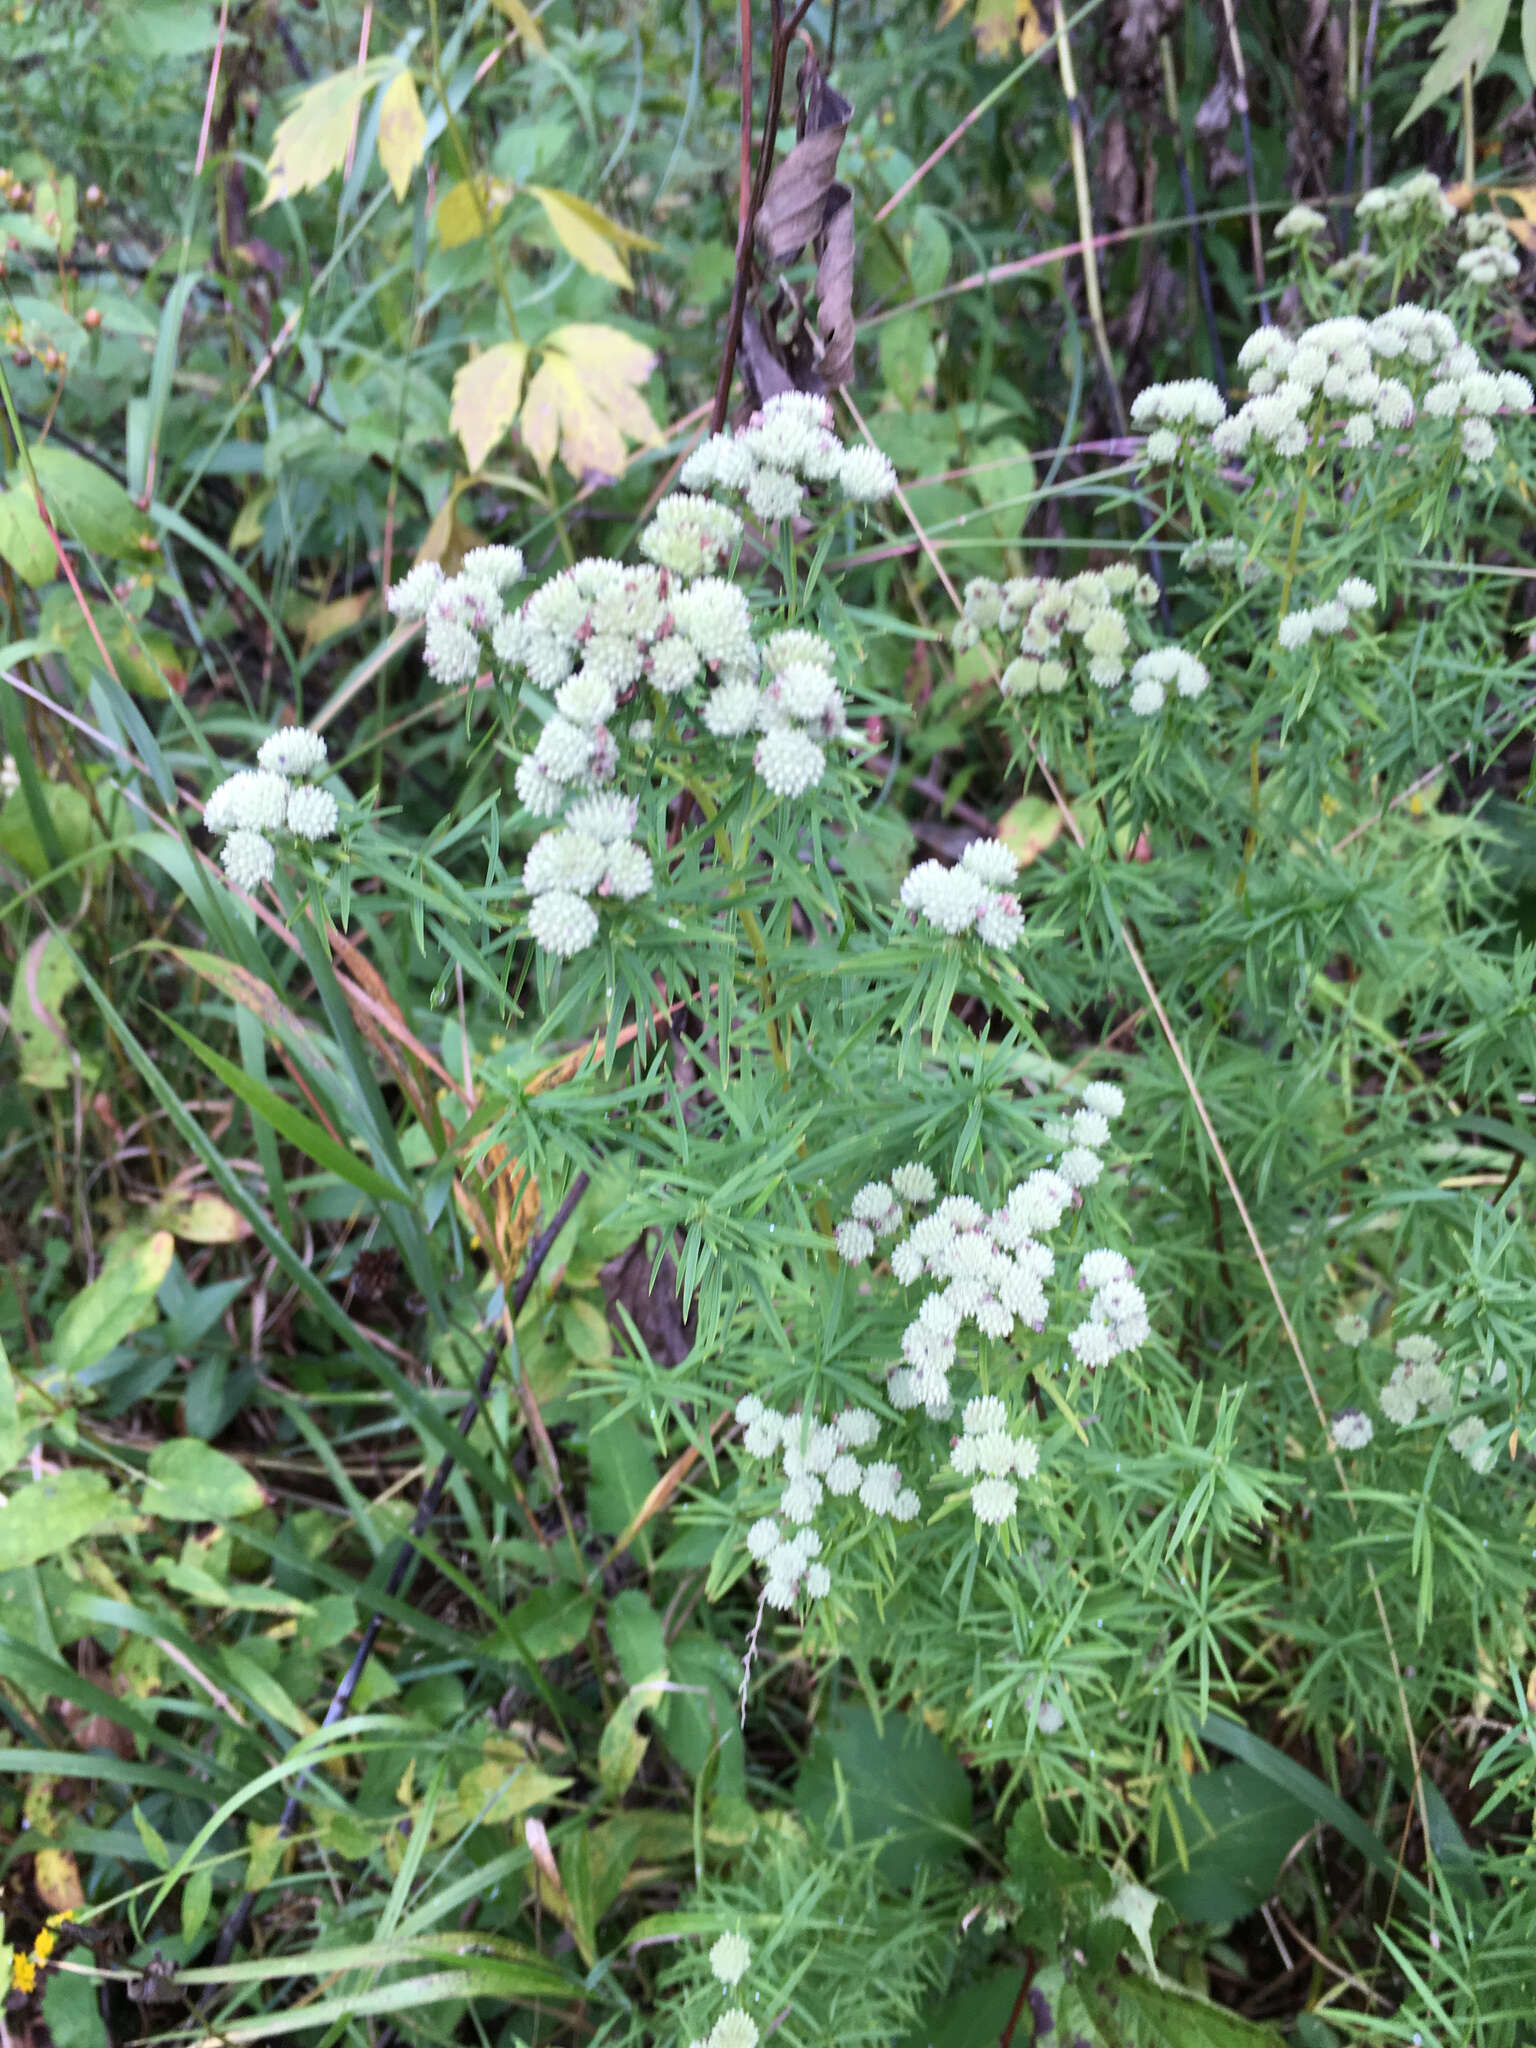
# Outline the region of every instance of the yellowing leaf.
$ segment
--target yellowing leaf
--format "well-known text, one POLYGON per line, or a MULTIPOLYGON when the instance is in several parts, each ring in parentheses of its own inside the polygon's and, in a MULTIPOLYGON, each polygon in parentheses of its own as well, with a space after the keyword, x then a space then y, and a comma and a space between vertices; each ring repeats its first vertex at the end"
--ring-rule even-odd
POLYGON ((522 438, 542 472, 547 473, 558 451, 568 470, 579 476, 594 472, 614 477, 626 466, 628 442, 654 446, 662 436, 640 392, 655 363, 654 352, 628 334, 600 325, 577 323, 557 329, 545 339, 543 361, 529 385, 521 419, 522 438))
POLYGON ((654 249, 660 245, 617 224, 590 203, 566 192, 529 184, 525 189, 541 203, 552 229, 564 249, 582 268, 628 290, 633 283, 623 252, 630 248, 654 249))
POLYGON ((433 222, 441 247, 451 249, 478 238, 498 217, 511 195, 511 186, 499 179, 456 183, 445 192, 434 210, 433 222))
MULTIPOLYGON (((979 57, 1000 58, 1009 55, 1015 46, 1026 57, 1049 41, 1049 33, 1041 21, 1041 0, 975 0, 975 11, 972 25, 979 57)), ((943 0, 937 26, 945 27, 963 11, 968 0, 943 0)))
POLYGON ((524 4, 524 0, 494 0, 495 5, 522 39, 527 49, 539 55, 546 54, 546 44, 536 21, 524 4))
POLYGON ((40 1897, 52 1912, 78 1911, 85 1906, 85 1898, 74 1855, 66 1850, 47 1848, 37 1852, 34 1867, 34 1883, 40 1897))
POLYGON ((1027 796, 1015 801, 998 822, 998 837, 1014 855, 1021 867, 1029 865, 1053 844, 1063 828, 1064 821, 1060 809, 1051 799, 1027 796))
POLYGON ((408 71, 401 71, 386 88, 380 99, 377 141, 379 159, 389 179, 397 202, 404 201, 415 168, 423 160, 427 125, 413 79, 408 71))
POLYGON ((338 634, 354 627, 364 615, 372 601, 372 592, 361 591, 316 607, 310 614, 304 628, 304 647, 307 652, 338 634))
POLYGON ((226 1199, 216 1194, 198 1194, 172 1198, 160 1204, 153 1215, 157 1227, 168 1229, 180 1240, 206 1245, 235 1243, 250 1234, 252 1226, 226 1199))
POLYGON ((450 425, 463 444, 469 469, 478 470, 489 452, 512 425, 521 403, 528 352, 523 344, 509 341, 495 346, 464 364, 454 377, 450 425))
POLYGON ((270 184, 258 212, 278 201, 316 188, 344 164, 352 135, 354 116, 359 103, 389 68, 389 60, 380 60, 330 76, 307 89, 278 127, 265 171, 270 184))

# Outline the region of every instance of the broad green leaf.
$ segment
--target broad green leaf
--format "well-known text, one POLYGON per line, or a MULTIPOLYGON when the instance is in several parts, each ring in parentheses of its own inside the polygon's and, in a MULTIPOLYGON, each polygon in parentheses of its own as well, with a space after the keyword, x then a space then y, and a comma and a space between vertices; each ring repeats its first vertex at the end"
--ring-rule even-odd
POLYGON ((655 354, 642 343, 614 328, 582 323, 558 328, 545 339, 541 364, 529 384, 520 422, 524 442, 541 471, 548 474, 557 452, 573 476, 617 476, 626 464, 628 442, 653 447, 662 436, 640 391, 655 364, 655 354))
POLYGON ((408 1199, 403 1192, 357 1158, 323 1128, 261 1082, 217 1054, 172 1019, 162 1014, 162 1020, 242 1102, 317 1164, 376 1200, 400 1201, 408 1199))
POLYGON ((112 2048, 101 2010, 98 1986, 91 1976, 51 1970, 45 1976, 41 1992, 41 2014, 46 2033, 39 2027, 36 2038, 51 2042, 53 2048, 112 2048))
MULTIPOLYGON (((1205 1999, 1166 1978, 1155 1981, 1134 1973, 1114 1980, 1116 2005, 1130 2009, 1143 2022, 1129 2038, 1172 2044, 1180 2048, 1283 2048, 1284 2038, 1274 2028, 1251 2021, 1205 1999)), ((1123 2027, 1130 2014, 1116 2010, 1115 2019, 1123 2027)))
POLYGON ((1498 46, 1512 0, 1466 0, 1441 28, 1432 45, 1438 52, 1426 72, 1413 102, 1395 131, 1399 135, 1440 99, 1457 87, 1469 70, 1475 79, 1481 73, 1498 46))
POLYGON ((39 513, 29 483, 20 479, 0 494, 0 556, 23 581, 34 587, 47 583, 57 573, 58 565, 54 544, 39 513))
POLYGON ((67 944, 54 932, 43 932, 26 947, 17 960, 11 989, 10 1022, 18 1043, 20 1079, 26 1086, 53 1091, 69 1086, 74 1070, 71 1034, 62 1017, 63 1003, 80 981, 79 969, 67 944))
POLYGON ((73 1467, 12 1490, 0 1512, 0 1571, 13 1570, 61 1553, 97 1531, 131 1519, 131 1510, 115 1495, 105 1474, 73 1467))
POLYGON ((1314 1774, 1242 1725, 1214 1714, 1200 1727, 1200 1740, 1208 1747, 1218 1748, 1249 1765, 1308 1810, 1314 1818, 1338 1830, 1389 1882, 1402 1883, 1402 1870, 1370 1827, 1314 1774))
POLYGON ((795 1785, 795 1802, 802 1816, 834 1842, 884 1841, 878 1865, 889 1884, 908 1885, 921 1867, 963 1855, 969 1839, 971 1792, 965 1769, 921 1722, 899 1713, 887 1713, 881 1727, 863 1704, 838 1703, 817 1733, 795 1785))
POLYGON ((1284 1859, 1314 1824, 1314 1818, 1296 1799, 1246 1763, 1236 1763, 1191 1777, 1180 1805, 1179 1822, 1187 1854, 1187 1868, 1166 1848, 1149 1881, 1183 1919, 1219 1923, 1236 1921, 1268 1899, 1284 1859))
POLYGON ((377 144, 380 161, 389 179, 397 202, 404 202, 415 169, 424 159, 427 125, 414 81, 409 71, 401 71, 381 94, 377 132, 377 144))
POLYGON ((161 1230, 144 1237, 126 1237, 113 1244, 99 1278, 85 1287, 65 1308, 55 1324, 49 1362, 64 1374, 76 1373, 95 1365, 131 1333, 153 1322, 157 1313, 155 1297, 169 1270, 175 1249, 171 1232, 161 1230))
POLYGON ((575 1589, 559 1585, 538 1588, 508 1613, 487 1647, 492 1655, 521 1660, 525 1658, 538 1665, 573 1649, 584 1638, 595 1610, 595 1600, 575 1589))
POLYGON ((110 665, 120 683, 140 697, 164 700, 185 684, 185 677, 176 645, 168 636, 149 627, 118 606, 103 602, 90 604, 88 619, 71 591, 60 587, 45 598, 39 620, 39 635, 57 649, 77 681, 85 688, 110 665))
POLYGON ((1063 830, 1064 820, 1059 806, 1050 798, 1023 796, 1011 805, 998 822, 997 835, 1023 867, 1028 866, 1053 844, 1063 830))
POLYGON ((392 67, 390 60, 376 60, 332 75, 305 89, 278 127, 266 168, 269 188, 256 211, 320 186, 345 163, 359 102, 392 67))
POLYGON ((516 419, 521 402, 529 350, 519 342, 503 342, 483 352, 462 365, 454 377, 450 425, 461 441, 469 469, 476 472, 516 419))
POLYGON ((632 1688, 640 1684, 645 1675, 661 1668, 666 1662, 666 1645, 661 1619, 644 1593, 637 1587, 620 1592, 607 1606, 605 1621, 608 1638, 626 1684, 632 1688))
POLYGON ((221 1522, 258 1511, 266 1501, 261 1486, 236 1460, 197 1439, 183 1438, 159 1444, 151 1456, 141 1504, 143 1512, 165 1519, 204 1522, 221 1522))
POLYGON ((16 1382, 4 1342, 0 1338, 0 1480, 12 1470, 22 1455, 25 1439, 20 1416, 16 1382))
POLYGON ((30 448, 31 461, 47 508, 62 536, 75 539, 92 551, 134 561, 144 560, 143 540, 153 537, 153 529, 145 513, 136 506, 125 487, 99 465, 51 442, 30 448))
POLYGON ((659 244, 616 223, 589 202, 562 190, 531 184, 524 189, 541 204, 551 228, 563 248, 584 269, 626 289, 632 289, 632 279, 624 254, 631 248, 656 249, 659 244))
POLYGON ((913 409, 937 370, 937 360, 933 344, 931 318, 926 310, 902 313, 881 326, 879 338, 879 359, 882 378, 888 390, 906 411, 913 409))

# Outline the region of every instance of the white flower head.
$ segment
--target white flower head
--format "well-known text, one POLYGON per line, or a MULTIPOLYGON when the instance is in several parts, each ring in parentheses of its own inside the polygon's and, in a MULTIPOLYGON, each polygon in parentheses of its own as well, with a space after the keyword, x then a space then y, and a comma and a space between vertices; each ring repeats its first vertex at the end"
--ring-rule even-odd
POLYGON ((1368 1416, 1358 1409, 1349 1408, 1337 1412, 1332 1419, 1332 1440, 1340 1450, 1353 1451, 1365 1448, 1373 1439, 1374 1427, 1368 1416))
POLYGON ((313 842, 334 836, 339 820, 339 807, 336 799, 329 791, 311 786, 302 786, 291 790, 287 800, 286 813, 286 828, 297 838, 313 842))
POLYGON ((241 827, 231 831, 220 851, 220 859, 231 882, 236 886, 249 892, 272 880, 275 873, 275 851, 270 840, 258 830, 241 827))
POLYGON ((778 796, 794 799, 820 782, 826 766, 825 752, 806 733, 792 727, 781 727, 765 733, 754 752, 754 767, 765 784, 778 796))
POLYGON ((327 761, 327 743, 321 736, 303 727, 280 728, 269 736, 258 749, 257 760, 261 770, 291 778, 303 778, 317 774, 327 761))
POLYGON ((540 949, 562 958, 571 957, 591 944, 598 932, 598 915, 582 896, 567 888, 552 887, 535 896, 529 908, 529 932, 540 949))
POLYGON ((731 1931, 721 1935, 709 1950, 709 1962, 712 1975, 725 1987, 734 1988, 746 1974, 751 1962, 751 1949, 749 1943, 739 1932, 731 1931))
POLYGON ((894 466, 882 452, 867 443, 850 447, 843 454, 837 475, 844 497, 856 504, 875 504, 890 496, 897 488, 897 476, 894 466))

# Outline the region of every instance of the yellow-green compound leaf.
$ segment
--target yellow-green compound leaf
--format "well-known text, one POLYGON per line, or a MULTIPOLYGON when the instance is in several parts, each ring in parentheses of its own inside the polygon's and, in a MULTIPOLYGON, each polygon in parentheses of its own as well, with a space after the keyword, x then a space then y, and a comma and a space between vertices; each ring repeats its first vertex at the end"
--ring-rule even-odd
POLYGON ((354 120, 360 101, 393 66, 386 58, 321 79, 302 94, 277 129, 266 170, 268 189, 257 212, 281 199, 292 198, 319 186, 344 165, 352 136, 354 120))
POLYGON ((323 1128, 265 1085, 219 1055, 169 1017, 157 1012, 161 1019, 246 1106, 320 1166, 376 1200, 409 1200, 407 1194, 361 1161, 323 1128))
POLYGON ((464 364, 454 377, 450 426, 461 440, 470 471, 478 470, 493 447, 501 440, 516 418, 522 399, 528 352, 523 344, 509 341, 492 347, 464 364))
POLYGON ((20 480, 0 494, 0 556, 24 582, 35 587, 49 581, 57 571, 57 557, 53 541, 39 513, 29 484, 20 480))
POLYGON ((25 1085, 48 1091, 68 1087, 73 1071, 70 1035, 62 1019, 63 1002, 80 981, 78 966, 66 942, 50 931, 33 940, 18 959, 11 988, 10 1021, 18 1043, 20 1078, 25 1085))
POLYGON ((262 1487, 237 1461, 200 1440, 185 1438, 159 1444, 151 1456, 141 1502, 142 1511, 163 1519, 202 1522, 221 1522, 258 1511, 266 1502, 262 1487))
POLYGON ((379 159, 389 179, 397 202, 404 202, 415 169, 424 158, 427 124, 413 79, 408 71, 402 71, 385 89, 380 99, 377 138, 379 159))
POLYGON ((0 1572, 18 1569, 63 1552, 95 1532, 131 1518, 131 1511, 117 1498, 103 1473, 73 1468, 13 1490, 0 1513, 0 1572))
POLYGON ((631 336, 607 326, 579 323, 556 329, 545 340, 543 359, 528 388, 520 422, 524 441, 542 472, 548 473, 557 452, 572 475, 618 475, 626 465, 628 444, 655 445, 662 437, 640 391, 655 364, 654 352, 631 336))
POLYGON ((624 255, 629 248, 656 249, 659 244, 620 225, 586 200, 560 190, 531 184, 525 188, 543 208, 551 228, 564 250, 584 269, 626 289, 632 288, 632 278, 624 255))
POLYGON ((66 1307, 56 1322, 51 1348, 51 1364, 64 1373, 77 1373, 96 1364, 129 1335, 154 1321, 157 1313, 155 1297, 168 1272, 174 1252, 174 1239, 170 1231, 157 1231, 146 1237, 126 1236, 111 1248, 100 1277, 82 1290, 66 1307))

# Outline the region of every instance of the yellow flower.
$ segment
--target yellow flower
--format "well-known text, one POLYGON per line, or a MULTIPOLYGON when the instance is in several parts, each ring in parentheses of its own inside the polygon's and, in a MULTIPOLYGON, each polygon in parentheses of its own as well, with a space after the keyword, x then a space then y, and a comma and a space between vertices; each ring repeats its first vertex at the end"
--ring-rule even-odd
POLYGON ((35 1989, 37 1975, 37 1965, 30 1956, 24 1956, 18 1953, 12 1959, 12 1989, 24 1993, 29 1993, 35 1989))
POLYGON ((37 1936, 33 1946, 32 1959, 39 1964, 46 1962, 53 1952, 57 1938, 52 1929, 46 1926, 37 1936))

